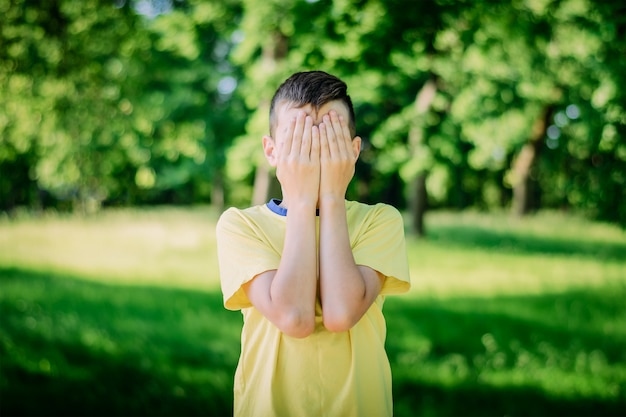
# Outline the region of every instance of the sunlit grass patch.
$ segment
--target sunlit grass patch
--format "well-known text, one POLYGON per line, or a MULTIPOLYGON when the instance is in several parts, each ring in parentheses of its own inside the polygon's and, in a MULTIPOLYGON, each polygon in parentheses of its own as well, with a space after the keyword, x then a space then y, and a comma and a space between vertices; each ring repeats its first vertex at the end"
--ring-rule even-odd
POLYGON ((575 217, 560 216, 549 212, 521 219, 514 218, 505 213, 488 215, 472 212, 457 213, 447 212, 433 212, 428 217, 428 238, 424 240, 409 238, 408 253, 413 284, 412 293, 418 297, 445 297, 463 295, 493 296, 507 294, 540 294, 574 288, 599 288, 609 285, 626 286, 626 232, 617 226, 591 222, 575 217))
POLYGON ((43 271, 69 272, 86 278, 124 284, 134 284, 161 285, 202 289, 215 288, 218 283, 215 238, 215 222, 217 215, 208 206, 192 209, 167 208, 135 210, 131 209, 105 210, 97 215, 84 217, 53 214, 42 216, 26 216, 16 219, 0 219, 0 265, 23 267, 43 271))

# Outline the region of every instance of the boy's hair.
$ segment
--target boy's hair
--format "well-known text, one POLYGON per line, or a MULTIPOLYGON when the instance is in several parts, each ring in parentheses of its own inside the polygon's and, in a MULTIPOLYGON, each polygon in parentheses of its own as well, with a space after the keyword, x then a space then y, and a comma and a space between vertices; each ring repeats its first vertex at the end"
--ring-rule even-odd
POLYGON ((283 101, 292 105, 297 108, 310 104, 317 110, 325 104, 331 101, 338 100, 344 103, 348 111, 349 117, 348 125, 353 138, 356 134, 355 117, 353 105, 350 97, 347 93, 347 87, 346 83, 334 76, 322 71, 310 71, 306 72, 299 72, 292 75, 280 85, 271 101, 269 118, 270 124, 270 135, 273 136, 277 121, 276 110, 276 106, 283 101))

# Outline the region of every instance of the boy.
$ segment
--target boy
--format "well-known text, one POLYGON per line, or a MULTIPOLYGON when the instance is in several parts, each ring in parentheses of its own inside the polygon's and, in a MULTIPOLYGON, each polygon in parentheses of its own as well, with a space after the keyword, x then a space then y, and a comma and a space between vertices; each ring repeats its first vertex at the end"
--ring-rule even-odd
POLYGON ((217 225, 218 257, 225 308, 233 310, 241 309, 244 318, 240 357, 234 380, 234 416, 392 416, 391 371, 384 347, 386 328, 382 310, 384 295, 406 292, 410 287, 402 218, 395 208, 381 203, 373 206, 345 200, 345 193, 353 176, 362 138, 355 136, 354 110, 345 82, 322 71, 295 73, 279 87, 270 105, 270 136, 263 136, 263 150, 281 185, 282 200, 272 199, 266 204, 242 210, 231 208, 223 213, 217 225))

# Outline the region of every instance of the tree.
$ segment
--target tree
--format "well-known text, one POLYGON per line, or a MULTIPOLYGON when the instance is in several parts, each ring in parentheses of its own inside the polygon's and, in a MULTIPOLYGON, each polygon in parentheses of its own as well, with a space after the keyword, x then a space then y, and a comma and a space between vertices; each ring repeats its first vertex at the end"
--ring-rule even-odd
POLYGON ((87 211, 105 204, 210 202, 216 205, 262 203, 280 191, 260 151, 260 138, 268 132, 268 103, 278 84, 293 72, 321 68, 347 80, 357 116, 357 130, 364 144, 348 196, 367 202, 384 201, 410 211, 413 231, 423 233, 426 207, 508 207, 520 215, 541 207, 577 209, 595 218, 626 223, 626 181, 625 108, 626 38, 625 7, 620 2, 580 0, 450 2, 446 0, 408 3, 402 0, 289 1, 285 0, 172 1, 54 0, 40 4, 25 0, 0 0, 0 176, 1 210, 21 204, 71 206, 87 211))
POLYGON ((145 21, 153 46, 144 64, 151 72, 145 83, 145 93, 140 96, 138 119, 145 120, 151 131, 142 133, 151 137, 151 159, 142 163, 137 179, 141 180, 140 172, 146 172, 144 188, 154 193, 156 198, 174 202, 210 201, 220 211, 225 205, 224 185, 225 153, 233 138, 240 133, 244 114, 242 104, 235 92, 239 71, 229 63, 229 55, 233 46, 233 37, 236 27, 230 23, 240 18, 241 9, 238 1, 210 2, 190 0, 145 21))
MULTIPOLYGON (((434 11, 442 26, 435 26, 431 43, 428 35, 415 36, 409 45, 398 40, 412 39, 407 31, 402 37, 390 37, 401 45, 390 54, 400 73, 417 77, 428 72, 437 79, 438 90, 428 114, 420 118, 407 106, 389 116, 374 135, 375 143, 387 157, 382 165, 393 171, 395 161, 405 179, 418 178, 417 184, 423 189, 421 175, 431 170, 447 173, 449 190, 459 189, 451 179, 456 175, 475 176, 481 172, 494 172, 496 176, 479 174, 490 181, 464 183, 465 192, 472 193, 475 204, 486 198, 496 202, 506 202, 506 187, 513 187, 513 210, 520 215, 549 202, 551 206, 574 206, 592 213, 602 211, 605 215, 623 199, 623 176, 624 168, 615 139, 606 140, 601 157, 597 151, 604 131, 613 139, 623 123, 623 104, 618 104, 618 85, 623 85, 623 60, 608 57, 623 57, 623 23, 616 5, 599 7, 584 1, 558 1, 533 4, 501 2, 474 2, 471 7, 444 8, 434 11), (418 153, 410 152, 411 146, 401 138, 415 129, 416 122, 429 127, 418 153), (548 135, 560 135, 566 146, 558 146, 555 138, 548 135), (545 161, 556 157, 564 162, 560 165, 545 161), (590 169, 600 161, 605 168, 601 170, 590 169), (600 202, 612 202, 603 211, 599 206, 600 202), (501 195, 493 199, 490 189, 501 195), (456 167, 467 166, 462 172, 456 172, 456 167), (603 122, 611 114, 611 123, 603 122), (582 111, 589 117, 583 121, 582 111), (586 104, 591 95, 592 104, 586 104)), ((442 201, 450 205, 451 200, 444 192, 442 201)), ((419 216, 414 216, 419 226, 419 216)), ((396 23, 403 21, 394 17, 396 23)))
MULTIPOLYGON (((623 60, 612 58, 622 56, 624 50, 623 27, 618 6, 608 2, 604 6, 584 1, 556 1, 532 5, 514 3, 485 8, 475 7, 469 16, 466 33, 458 32, 457 39, 471 39, 459 57, 464 69, 456 78, 451 70, 444 78, 458 90, 452 99, 451 115, 462 129, 462 134, 474 147, 470 158, 474 169, 491 166, 498 170, 506 163, 513 161, 503 172, 503 183, 513 188, 512 210, 519 216, 544 205, 573 207, 584 210, 596 216, 601 212, 608 214, 623 197, 621 192, 610 192, 621 197, 604 200, 600 197, 608 190, 623 189, 623 174, 608 175, 608 171, 624 173, 624 165, 615 147, 605 148, 599 157, 599 144, 605 127, 623 124, 624 102, 618 103, 615 85, 623 85, 623 60), (602 201, 612 201, 604 210, 602 201), (562 161, 561 165, 549 162, 556 159, 562 161), (594 169, 600 163, 605 169, 594 169)), ((620 217, 608 215, 615 221, 620 217)))
MULTIPOLYGON (((230 138, 240 132, 236 99, 232 99, 236 70, 227 63, 232 27, 227 23, 238 16, 238 2, 209 3, 189 1, 177 9, 137 15, 133 3, 91 0, 82 2, 58 0, 39 5, 31 2, 3 0, 2 8, 8 11, 2 23, 3 49, 0 55, 0 93, 4 107, 5 123, 0 124, 3 144, 0 154, 0 169, 4 171, 16 167, 26 167, 19 174, 20 180, 0 183, 0 188, 9 195, 18 195, 24 183, 35 190, 29 193, 34 200, 44 192, 61 201, 71 201, 76 209, 95 210, 102 204, 129 204, 145 202, 189 202, 209 197, 214 204, 223 205, 221 181, 225 161, 224 152, 230 138), (28 173, 32 181, 24 180, 28 173)), ((23 198, 5 204, 33 203, 23 198)))
MULTIPOLYGON (((111 174, 121 169, 125 163, 120 147, 114 146, 129 126, 126 114, 130 104, 124 95, 134 87, 123 68, 132 64, 132 53, 138 39, 127 36, 134 30, 138 18, 129 8, 115 8, 111 4, 95 0, 80 2, 57 0, 40 4, 21 0, 3 0, 1 8, 6 11, 2 24, 2 40, 0 93, 4 107, 5 123, 0 127, 4 149, 9 150, 0 155, 1 169, 5 170, 7 161, 26 158, 29 163, 28 175, 33 181, 32 186, 51 194, 58 199, 72 201, 75 207, 86 210, 98 207, 119 184, 111 174)), ((42 193, 33 192, 34 200, 42 193)))

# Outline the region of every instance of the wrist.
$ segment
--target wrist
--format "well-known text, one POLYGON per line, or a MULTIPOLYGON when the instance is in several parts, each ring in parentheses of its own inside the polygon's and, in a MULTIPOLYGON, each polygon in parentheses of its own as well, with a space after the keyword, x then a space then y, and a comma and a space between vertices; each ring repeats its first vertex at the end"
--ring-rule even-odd
POLYGON ((297 212, 302 213, 315 212, 317 208, 317 201, 314 199, 303 198, 299 199, 290 200, 287 205, 286 200, 283 200, 283 206, 288 209, 288 213, 295 213, 297 212))
POLYGON ((334 207, 345 207, 345 196, 337 194, 328 194, 320 195, 319 202, 320 208, 325 207, 331 208, 334 207))

